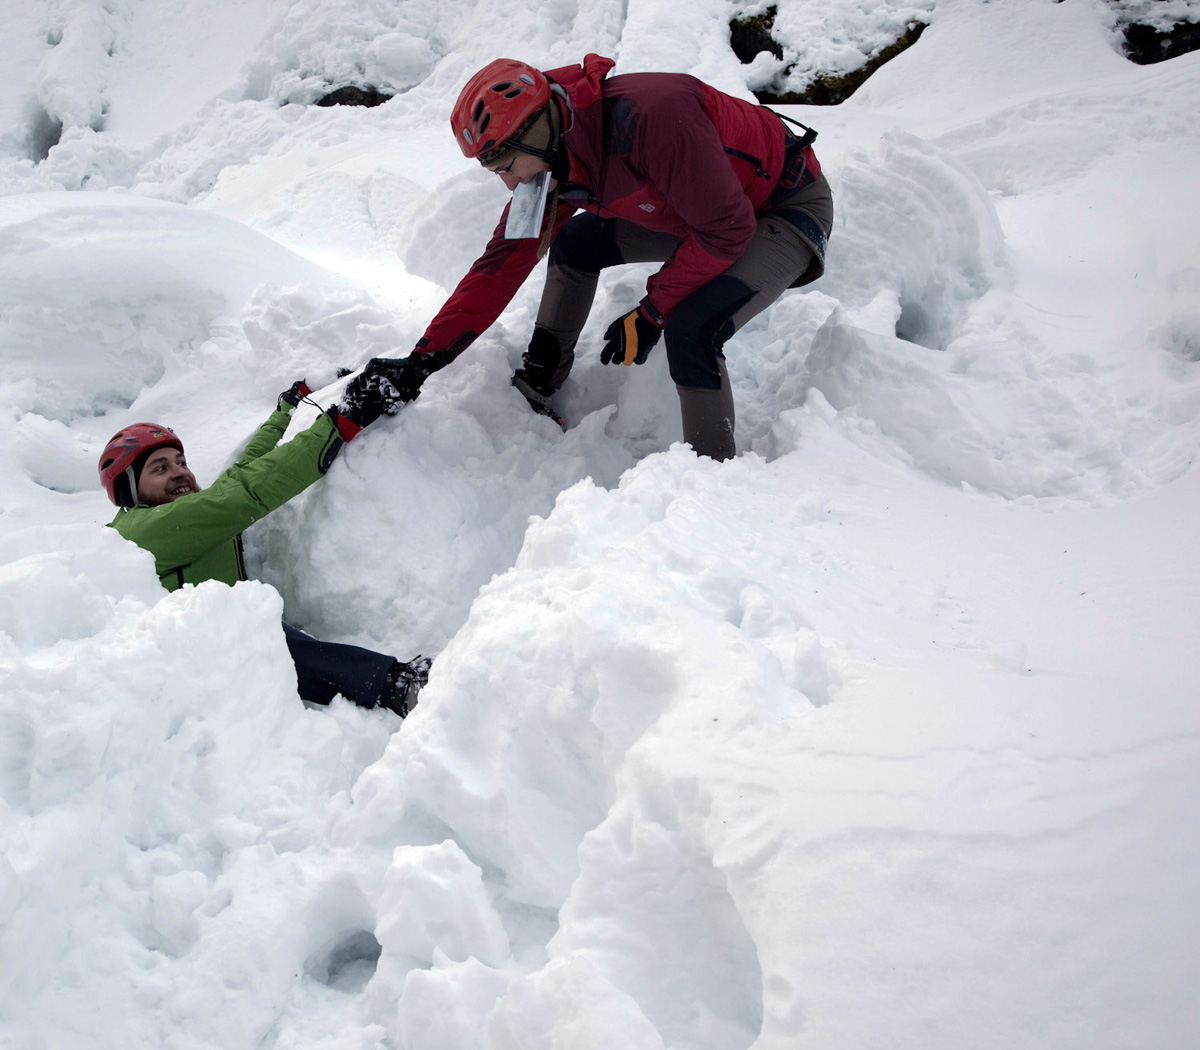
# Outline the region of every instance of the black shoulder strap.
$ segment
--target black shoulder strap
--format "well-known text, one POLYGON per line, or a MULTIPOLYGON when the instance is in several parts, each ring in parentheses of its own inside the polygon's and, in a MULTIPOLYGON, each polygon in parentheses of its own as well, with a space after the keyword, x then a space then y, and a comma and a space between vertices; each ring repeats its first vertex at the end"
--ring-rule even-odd
POLYGON ((805 133, 800 137, 799 146, 796 148, 804 148, 812 144, 815 140, 818 134, 815 130, 801 122, 767 107, 768 109, 782 120, 792 124, 801 129, 805 133))

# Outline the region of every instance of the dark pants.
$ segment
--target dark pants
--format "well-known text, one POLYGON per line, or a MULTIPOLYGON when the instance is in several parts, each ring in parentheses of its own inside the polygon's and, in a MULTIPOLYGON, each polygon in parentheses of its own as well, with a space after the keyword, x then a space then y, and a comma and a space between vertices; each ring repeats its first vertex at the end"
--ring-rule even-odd
POLYGON ((376 707, 383 690, 388 672, 395 662, 394 658, 352 645, 320 641, 285 623, 284 633, 297 673, 299 695, 306 701, 326 705, 339 693, 363 708, 376 707))
MULTIPOLYGON (((758 216, 757 234, 744 255, 721 274, 697 290, 673 311, 664 335, 670 373, 679 393, 685 440, 699 453, 723 460, 733 456, 733 397, 724 366, 723 345, 738 329, 777 300, 784 291, 815 279, 822 272, 825 242, 832 225, 832 199, 827 181, 822 175, 808 185, 772 197, 769 210, 758 216)), ((680 244, 678 238, 619 219, 604 219, 589 213, 574 216, 561 231, 550 251, 546 281, 536 321, 535 335, 525 359, 526 370, 546 376, 544 394, 560 388, 572 367, 577 340, 590 310, 601 270, 613 265, 668 260, 680 244)))

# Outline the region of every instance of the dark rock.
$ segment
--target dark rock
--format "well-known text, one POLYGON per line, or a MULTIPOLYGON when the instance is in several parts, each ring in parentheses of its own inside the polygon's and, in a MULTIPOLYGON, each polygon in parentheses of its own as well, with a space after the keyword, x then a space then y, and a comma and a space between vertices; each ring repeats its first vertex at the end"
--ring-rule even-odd
POLYGON ((1132 24, 1125 29, 1124 51, 1127 57, 1136 64, 1152 64, 1176 57, 1200 49, 1200 23, 1181 22, 1164 32, 1143 24, 1132 24))
MULTIPOLYGON (((873 56, 861 67, 848 73, 839 75, 819 75, 801 92, 781 92, 768 86, 754 93, 762 104, 788 104, 835 105, 850 97, 876 70, 917 42, 926 27, 926 23, 914 22, 907 29, 905 33, 894 42, 873 56)), ((786 78, 788 69, 780 77, 786 78)))
POLYGON ((354 86, 345 86, 334 90, 316 101, 315 105, 323 107, 340 106, 356 106, 370 108, 380 105, 389 100, 393 96, 379 91, 372 87, 363 88, 354 86))
POLYGON ((768 51, 778 59, 783 59, 783 48, 770 36, 777 10, 777 6, 771 6, 761 15, 736 18, 730 22, 730 43, 735 54, 743 64, 749 64, 761 51, 768 51))

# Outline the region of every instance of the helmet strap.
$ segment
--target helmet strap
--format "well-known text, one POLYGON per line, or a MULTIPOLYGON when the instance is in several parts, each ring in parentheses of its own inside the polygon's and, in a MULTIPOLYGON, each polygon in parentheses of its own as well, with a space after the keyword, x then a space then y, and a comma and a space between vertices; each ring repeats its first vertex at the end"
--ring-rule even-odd
POLYGON ((133 465, 129 465, 123 473, 120 480, 124 482, 123 486, 120 482, 113 486, 118 499, 118 505, 126 509, 130 509, 138 504, 137 487, 137 480, 133 465))
MULTIPOLYGON (((551 80, 550 87, 552 94, 552 102, 557 97, 570 120, 565 130, 569 131, 574 125, 574 107, 566 91, 558 84, 551 80)), ((564 130, 561 126, 561 112, 557 107, 553 107, 560 126, 558 130, 560 134, 564 130)))

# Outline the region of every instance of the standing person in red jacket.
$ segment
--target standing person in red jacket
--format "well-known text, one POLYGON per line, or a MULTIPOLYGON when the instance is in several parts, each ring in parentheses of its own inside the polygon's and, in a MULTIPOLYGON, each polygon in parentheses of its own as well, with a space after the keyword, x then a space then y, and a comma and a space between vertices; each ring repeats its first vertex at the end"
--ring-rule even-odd
POLYGON ((558 418, 551 400, 570 372, 579 335, 589 313, 601 269, 624 263, 662 261, 640 302, 607 326, 601 360, 607 364, 641 364, 664 333, 670 374, 678 389, 685 440, 700 454, 723 460, 735 455, 733 399, 722 350, 729 337, 787 290, 820 277, 833 214, 830 189, 811 147, 812 135, 799 136, 772 110, 729 96, 686 74, 640 73, 607 77, 615 62, 589 54, 581 65, 541 72, 524 62, 501 58, 484 67, 466 84, 452 112, 452 126, 461 151, 498 175, 514 195, 485 250, 458 285, 407 359, 372 359, 360 384, 383 393, 391 409, 416 397, 426 377, 450 362, 495 321, 548 248, 547 278, 530 344, 512 381, 536 411, 558 418), (515 239, 505 227, 531 203, 544 206, 545 219, 515 239))

